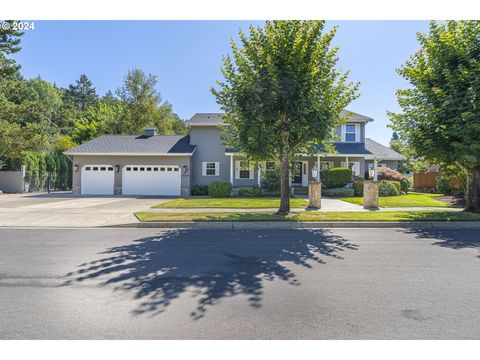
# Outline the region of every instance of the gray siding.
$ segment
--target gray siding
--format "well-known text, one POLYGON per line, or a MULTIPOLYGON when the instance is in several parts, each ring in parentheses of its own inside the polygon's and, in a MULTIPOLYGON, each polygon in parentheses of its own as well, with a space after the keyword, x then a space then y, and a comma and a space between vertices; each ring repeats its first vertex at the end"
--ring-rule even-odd
POLYGON ((221 140, 221 129, 214 126, 192 126, 190 132, 190 141, 192 145, 197 145, 197 148, 192 157, 192 184, 199 184, 206 185, 213 181, 230 181, 230 161, 229 157, 225 155, 225 147, 221 140), (219 176, 202 176, 202 162, 219 162, 219 176))
POLYGON ((114 167, 119 164, 121 170, 115 174, 114 187, 115 185, 115 194, 121 194, 122 190, 122 171, 124 166, 131 165, 175 165, 179 166, 182 172, 181 181, 181 192, 182 196, 188 196, 190 193, 191 180, 190 182, 191 164, 191 160, 189 156, 113 156, 77 155, 73 157, 73 164, 79 166, 79 170, 77 172, 73 171, 72 184, 72 189, 74 193, 80 193, 81 183, 81 168, 86 165, 110 165, 114 167), (187 174, 183 174, 183 166, 187 166, 187 174))

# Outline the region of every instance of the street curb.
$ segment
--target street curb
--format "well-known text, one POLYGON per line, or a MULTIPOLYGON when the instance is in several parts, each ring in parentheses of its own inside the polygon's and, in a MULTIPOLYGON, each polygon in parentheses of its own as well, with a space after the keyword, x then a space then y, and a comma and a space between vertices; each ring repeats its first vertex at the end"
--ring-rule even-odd
POLYGON ((376 222, 358 221, 339 221, 323 222, 319 221, 313 222, 271 222, 267 221, 261 222, 238 222, 226 221, 224 222, 146 222, 118 225, 109 227, 130 228, 165 228, 206 229, 284 229, 307 228, 417 228, 440 229, 444 228, 449 229, 480 229, 480 221, 473 221, 429 222, 416 221, 411 222, 399 221, 381 221, 376 222))

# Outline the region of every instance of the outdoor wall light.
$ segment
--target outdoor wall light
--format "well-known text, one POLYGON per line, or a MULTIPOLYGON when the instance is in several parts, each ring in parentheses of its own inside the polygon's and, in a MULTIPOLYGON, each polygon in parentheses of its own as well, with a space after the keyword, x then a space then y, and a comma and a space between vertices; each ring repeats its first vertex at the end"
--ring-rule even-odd
POLYGON ((120 167, 119 165, 115 165, 115 169, 116 173, 119 173, 120 167))
POLYGON ((79 165, 74 165, 74 171, 77 172, 79 171, 79 165))
POLYGON ((368 171, 369 177, 371 180, 374 176, 375 170, 372 168, 371 167, 368 171))
POLYGON ((317 177, 318 171, 316 167, 313 167, 312 170, 312 178, 317 179, 317 177))
POLYGON ((187 175, 188 173, 188 169, 187 165, 184 165, 182 168, 183 171, 182 171, 184 175, 187 175))

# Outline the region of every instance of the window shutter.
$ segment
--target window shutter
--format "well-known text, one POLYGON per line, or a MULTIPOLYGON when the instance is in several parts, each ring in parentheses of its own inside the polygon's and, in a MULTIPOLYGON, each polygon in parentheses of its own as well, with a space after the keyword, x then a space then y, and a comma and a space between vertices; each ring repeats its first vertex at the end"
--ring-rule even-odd
POLYGON ((219 162, 215 162, 215 175, 218 176, 219 176, 219 162))
POLYGON ((235 162, 235 178, 238 179, 240 178, 239 174, 240 168, 240 162, 241 161, 237 160, 235 162))
POLYGON ((206 162, 202 162, 202 176, 206 176, 206 162))
POLYGON ((360 124, 356 124, 356 131, 355 135, 356 139, 356 142, 360 142, 360 124))
POLYGON ((254 167, 252 163, 250 166, 249 177, 249 179, 254 179, 254 167))

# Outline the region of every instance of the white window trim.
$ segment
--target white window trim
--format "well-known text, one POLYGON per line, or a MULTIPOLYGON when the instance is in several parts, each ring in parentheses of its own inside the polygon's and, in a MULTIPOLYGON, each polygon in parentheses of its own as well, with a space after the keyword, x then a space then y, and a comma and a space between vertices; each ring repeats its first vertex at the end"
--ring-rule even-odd
POLYGON ((249 172, 249 178, 240 178, 240 163, 243 161, 248 161, 246 160, 236 160, 235 163, 235 179, 238 180, 243 180, 254 179, 254 167, 252 163, 250 163, 249 172))
POLYGON ((219 176, 219 162, 207 161, 206 162, 202 162, 202 176, 219 176), (207 164, 209 164, 211 163, 215 164, 215 173, 214 175, 210 174, 207 174, 207 164))
MULTIPOLYGON (((355 166, 355 171, 354 175, 356 176, 360 176, 360 162, 356 161, 349 161, 349 163, 353 163, 355 166)), ((341 162, 341 167, 346 168, 348 167, 347 163, 344 161, 341 162)))
POLYGON ((345 142, 351 143, 352 142, 360 142, 360 124, 355 123, 350 123, 342 125, 342 141, 345 142), (355 127, 355 141, 346 141, 346 126, 348 125, 354 125, 355 127))

